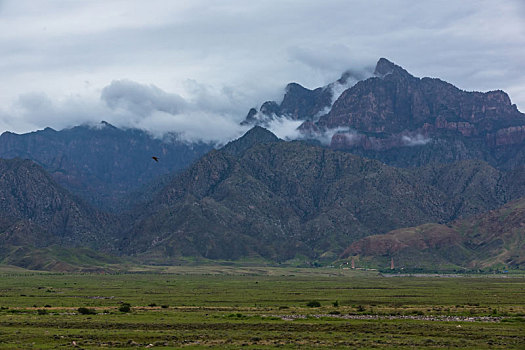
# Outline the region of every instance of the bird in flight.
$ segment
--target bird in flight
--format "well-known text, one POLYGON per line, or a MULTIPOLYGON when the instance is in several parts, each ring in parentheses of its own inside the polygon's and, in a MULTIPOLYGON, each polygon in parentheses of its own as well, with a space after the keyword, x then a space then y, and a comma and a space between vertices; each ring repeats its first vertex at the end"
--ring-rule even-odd
POLYGON ((157 163, 159 159, 159 158, 155 156, 152 156, 152 159, 156 161, 157 163))

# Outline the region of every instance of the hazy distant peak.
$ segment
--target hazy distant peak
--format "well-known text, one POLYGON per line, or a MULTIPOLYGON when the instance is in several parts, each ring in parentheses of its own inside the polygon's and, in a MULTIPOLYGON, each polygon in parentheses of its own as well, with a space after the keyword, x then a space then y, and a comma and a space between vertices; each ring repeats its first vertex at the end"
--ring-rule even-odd
POLYGON ((118 129, 117 127, 113 125, 108 122, 103 120, 99 123, 98 128, 103 129, 118 129))
POLYGON ((307 91, 311 91, 311 90, 306 88, 299 84, 294 82, 287 84, 286 88, 285 89, 286 93, 292 93, 297 91, 301 92, 306 90, 307 91))

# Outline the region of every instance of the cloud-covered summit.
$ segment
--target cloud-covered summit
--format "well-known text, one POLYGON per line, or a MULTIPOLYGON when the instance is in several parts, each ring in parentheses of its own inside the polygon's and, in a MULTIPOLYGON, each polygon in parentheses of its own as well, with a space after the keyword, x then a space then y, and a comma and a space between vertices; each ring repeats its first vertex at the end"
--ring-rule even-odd
POLYGON ((97 125, 102 119, 120 128, 136 128, 145 130, 156 136, 161 137, 167 133, 175 133, 182 141, 195 142, 201 141, 222 144, 243 134, 248 129, 238 124, 244 112, 243 105, 237 107, 235 99, 230 96, 224 96, 224 92, 215 92, 193 82, 193 93, 186 98, 174 93, 168 92, 152 84, 143 84, 129 80, 115 80, 102 89, 98 97, 82 97, 73 95, 59 100, 54 100, 44 93, 29 93, 21 95, 7 110, 0 109, 0 125, 7 131, 22 132, 50 127, 58 130, 82 124, 97 125))
MULTIPOLYGON (((107 109, 111 122, 118 126, 145 129, 156 135, 161 136, 167 132, 173 132, 179 135, 182 139, 190 142, 195 141, 215 142, 220 144, 237 137, 247 130, 239 125, 237 118, 225 112, 220 112, 220 107, 209 103, 212 93, 202 86, 194 91, 193 99, 188 100, 177 94, 167 92, 153 85, 145 85, 128 80, 119 80, 112 82, 102 90, 101 99, 107 109)), ((226 103, 230 98, 220 95, 215 95, 216 99, 226 103)), ((235 106, 231 106, 231 110, 235 110, 235 106)), ((234 100, 229 102, 235 104, 234 100)))

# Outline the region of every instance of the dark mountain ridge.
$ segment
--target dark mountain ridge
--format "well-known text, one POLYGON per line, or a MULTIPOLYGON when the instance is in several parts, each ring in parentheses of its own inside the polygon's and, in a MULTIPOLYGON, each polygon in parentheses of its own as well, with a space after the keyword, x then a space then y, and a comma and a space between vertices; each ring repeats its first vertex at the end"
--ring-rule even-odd
POLYGON ((330 150, 298 142, 281 142, 269 136, 267 130, 255 128, 242 138, 221 150, 211 151, 176 178, 135 215, 138 219, 127 235, 123 250, 126 254, 141 255, 163 261, 182 256, 199 256, 212 259, 238 259, 243 257, 258 256, 272 260, 282 261, 302 255, 312 259, 337 256, 349 243, 366 236, 413 225, 409 223, 446 222, 501 206, 507 201, 525 194, 525 183, 510 182, 511 176, 497 170, 482 161, 470 160, 447 165, 431 165, 423 168, 401 169, 387 166, 377 161, 365 159, 343 152, 330 150), (250 142, 257 139, 267 139, 267 142, 250 142), (242 152, 231 152, 241 148, 242 152))
MULTIPOLYGON (((0 196, 3 200, 0 209, 0 259, 17 265, 68 271, 75 268, 56 256, 69 257, 75 254, 82 254, 90 265, 98 255, 103 262, 113 259, 88 251, 56 250, 58 246, 72 248, 87 247, 132 257, 140 262, 169 264, 186 258, 225 259, 263 258, 267 261, 283 262, 296 258, 306 261, 332 262, 349 246, 364 239, 393 230, 433 222, 440 227, 451 221, 488 211, 525 194, 525 177, 520 169, 504 173, 482 161, 474 160, 408 169, 394 168, 373 160, 300 142, 284 142, 263 128, 255 127, 244 136, 219 150, 212 150, 186 170, 175 176, 145 204, 119 218, 96 210, 63 189, 39 166, 27 160, 0 160, 0 196)), ((463 255, 458 255, 457 265, 466 260, 463 255)), ((448 239, 446 234, 437 241, 448 239)))
POLYGON ((78 246, 82 245, 100 248, 106 247, 111 238, 116 222, 112 216, 95 209, 59 186, 43 169, 32 161, 17 159, 8 160, 0 159, 0 216, 3 222, 2 227, 4 231, 4 243, 9 242, 14 243, 19 241, 43 246, 55 243, 67 246, 78 246))
POLYGON ((60 271, 93 271, 100 268, 96 266, 114 263, 119 260, 104 253, 115 252, 121 220, 115 216, 102 212, 92 207, 57 184, 42 167, 29 160, 15 159, 7 160, 0 158, 0 262, 25 268, 60 271))
POLYGON ((212 148, 211 145, 199 143, 191 144, 178 141, 172 135, 163 140, 157 139, 144 131, 135 129, 119 129, 103 121, 98 127, 79 126, 59 131, 48 128, 38 131, 20 135, 8 132, 3 133, 0 137, 0 158, 23 158, 30 159, 43 166, 59 184, 98 207, 111 210, 118 210, 124 198, 131 192, 139 189, 157 177, 178 171, 212 148), (152 161, 152 156, 160 157, 160 162, 152 161))

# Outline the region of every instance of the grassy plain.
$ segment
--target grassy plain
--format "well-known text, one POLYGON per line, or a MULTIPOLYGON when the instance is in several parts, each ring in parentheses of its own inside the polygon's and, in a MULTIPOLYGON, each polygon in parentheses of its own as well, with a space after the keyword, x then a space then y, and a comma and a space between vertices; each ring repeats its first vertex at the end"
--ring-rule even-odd
POLYGON ((387 278, 372 272, 320 268, 314 269, 244 268, 219 266, 200 267, 173 267, 150 272, 119 274, 46 274, 0 268, 0 349, 82 348, 87 349, 114 347, 120 348, 147 347, 180 348, 249 348, 260 349, 273 347, 294 348, 345 347, 392 348, 427 348, 525 349, 525 277, 489 277, 485 276, 447 277, 399 277, 387 278), (131 312, 118 311, 126 302, 131 305, 131 312), (321 307, 307 307, 311 301, 318 301, 321 307), (84 315, 78 308, 87 308, 84 315))

